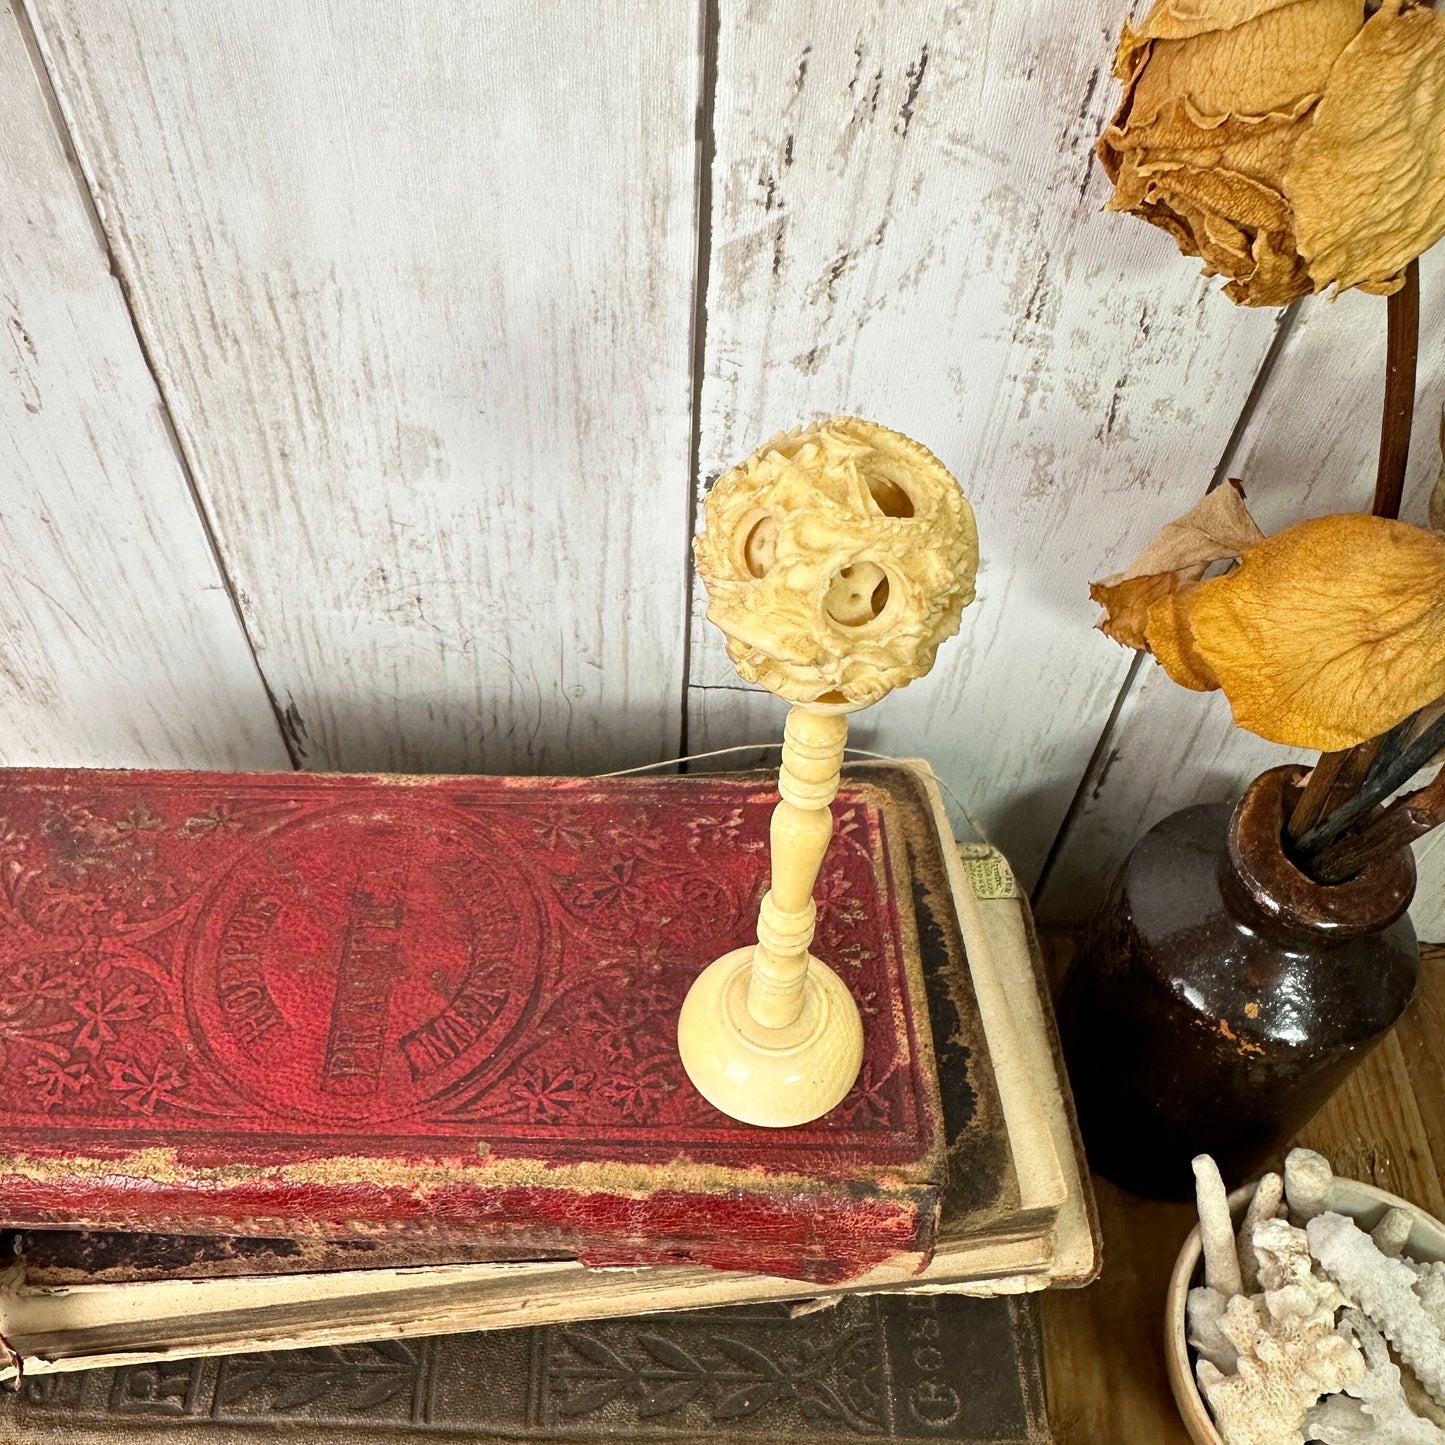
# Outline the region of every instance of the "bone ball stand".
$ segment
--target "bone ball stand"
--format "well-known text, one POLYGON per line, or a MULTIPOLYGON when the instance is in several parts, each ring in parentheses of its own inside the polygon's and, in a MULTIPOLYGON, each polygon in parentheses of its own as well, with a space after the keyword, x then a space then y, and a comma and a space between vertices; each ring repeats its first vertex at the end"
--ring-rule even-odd
POLYGON ((834 1108, 852 1087, 862 1063, 863 1033, 858 1009, 846 986, 830 968, 808 952, 817 922, 812 890, 833 832, 831 804, 838 791, 850 705, 798 704, 789 709, 778 782, 781 798, 770 819, 771 887, 761 902, 757 945, 734 950, 713 962, 694 982, 681 1011, 677 1038, 684 1067, 699 1092, 723 1113, 750 1124, 777 1127, 809 1122, 834 1108))
POLYGON ((790 702, 779 781, 781 799, 771 819, 771 887, 761 905, 756 944, 719 957, 696 979, 680 1014, 678 1038, 682 1063, 699 1092, 719 1110, 749 1124, 777 1127, 807 1123, 834 1108, 851 1089, 862 1063, 863 1033, 857 1007, 844 983, 809 951, 817 921, 812 891, 828 846, 849 714, 928 672, 940 644, 958 629, 961 611, 972 599, 979 552, 972 513, 955 480, 927 448, 900 433, 855 417, 836 417, 778 434, 722 476, 704 498, 705 526, 694 540, 697 569, 710 597, 706 616, 722 631, 730 658, 745 681, 761 685, 790 702))

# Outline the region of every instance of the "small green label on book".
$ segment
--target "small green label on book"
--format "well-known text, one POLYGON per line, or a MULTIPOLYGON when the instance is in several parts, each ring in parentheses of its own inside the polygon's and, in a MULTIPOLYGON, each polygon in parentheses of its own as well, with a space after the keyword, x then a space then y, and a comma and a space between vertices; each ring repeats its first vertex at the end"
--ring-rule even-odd
POLYGON ((959 850, 968 879, 975 896, 979 901, 1019 897, 1016 881, 1009 864, 1001 853, 985 844, 959 844, 959 850))

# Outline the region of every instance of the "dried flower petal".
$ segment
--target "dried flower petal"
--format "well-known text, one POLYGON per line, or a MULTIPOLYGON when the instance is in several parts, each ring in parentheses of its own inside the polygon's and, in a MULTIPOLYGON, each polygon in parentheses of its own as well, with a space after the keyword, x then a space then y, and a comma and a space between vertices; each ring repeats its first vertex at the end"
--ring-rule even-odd
POLYGON ((1106 610, 1098 625, 1102 631, 1124 644, 1142 649, 1146 645, 1144 630, 1150 608, 1165 597, 1201 577, 1211 562, 1238 556, 1264 538, 1247 509, 1241 484, 1233 480, 1209 493, 1188 514, 1166 524, 1130 567, 1090 586, 1090 596, 1106 610))
POLYGON ((1334 282, 1340 289, 1363 284, 1393 291, 1406 264, 1445 234, 1445 19, 1423 4, 1402 10, 1402 0, 1387 0, 1340 56, 1308 131, 1301 139, 1287 174, 1287 190, 1294 204, 1300 251, 1307 259, 1316 290, 1334 282))
POLYGON ((1160 0, 1151 9, 1138 31, 1125 24, 1113 73, 1126 80, 1132 74, 1139 50, 1154 40, 1183 40, 1210 32, 1236 28, 1297 0, 1203 0, 1160 0))
MULTIPOLYGON (((1163 120, 1172 128, 1193 117, 1193 128, 1203 140, 1222 123, 1238 117, 1244 124, 1219 137, 1220 142, 1238 138, 1267 117, 1294 121, 1322 94, 1335 61, 1360 30, 1361 10, 1357 0, 1296 0, 1262 9, 1246 23, 1199 32, 1187 39, 1158 39, 1133 89, 1130 128, 1163 120)), ((1168 132, 1155 143, 1169 144, 1168 132)))
POLYGON ((1146 648, 1150 650, 1176 683, 1195 691, 1213 691, 1221 688, 1220 680, 1207 659, 1194 646, 1189 607, 1194 595, 1200 591, 1200 584, 1195 584, 1163 599, 1151 612, 1146 621, 1146 648))
POLYGON ((1196 689, 1223 688, 1237 724, 1269 740, 1309 749, 1340 750, 1382 732, 1445 692, 1445 537, 1388 519, 1350 513, 1303 521, 1250 549, 1233 572, 1168 595, 1150 609, 1145 632, 1148 646, 1177 682, 1196 689))

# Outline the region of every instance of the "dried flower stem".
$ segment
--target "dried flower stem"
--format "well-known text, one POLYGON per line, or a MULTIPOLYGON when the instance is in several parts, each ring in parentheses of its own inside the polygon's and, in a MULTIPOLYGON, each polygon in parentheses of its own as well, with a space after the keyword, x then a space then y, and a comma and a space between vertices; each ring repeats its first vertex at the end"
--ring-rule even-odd
POLYGON ((1397 799, 1359 831, 1345 836, 1321 851, 1314 860, 1312 871, 1323 883, 1335 883, 1351 877, 1376 859, 1406 846, 1445 821, 1445 768, 1431 783, 1411 794, 1397 799))
MULTIPOLYGON (((1418 260, 1412 260, 1405 269, 1403 286, 1387 299, 1387 354, 1376 483, 1372 514, 1397 520, 1402 502, 1414 408, 1418 354, 1420 294, 1418 260)), ((1363 782, 1381 740, 1375 737, 1345 752, 1321 754, 1287 823, 1287 842, 1294 843, 1318 823, 1321 816, 1348 802, 1363 782)))
POLYGON ((1287 835, 1290 841, 1297 840, 1319 821, 1350 751, 1344 751, 1322 753, 1313 768, 1288 820, 1287 835))
POLYGON ((1373 515, 1398 519, 1402 500, 1414 407, 1418 350, 1420 293, 1418 260, 1412 260, 1405 269, 1403 286, 1387 299, 1387 348, 1385 388, 1373 515))
POLYGON ((1313 871, 1310 856, 1325 850, 1420 770, 1445 746, 1445 712, 1439 712, 1435 704, 1406 719, 1404 738, 1409 740, 1402 746, 1395 746, 1390 735, 1381 741, 1379 757, 1384 757, 1388 746, 1389 752, 1382 765, 1372 766, 1362 786, 1345 802, 1339 805, 1327 818, 1299 839, 1299 850, 1307 868, 1313 871))
POLYGON ((1321 755, 1289 819, 1288 832, 1291 842, 1301 840, 1316 825, 1321 817, 1330 816, 1356 795, 1367 777, 1383 739, 1377 735, 1350 749, 1321 755))

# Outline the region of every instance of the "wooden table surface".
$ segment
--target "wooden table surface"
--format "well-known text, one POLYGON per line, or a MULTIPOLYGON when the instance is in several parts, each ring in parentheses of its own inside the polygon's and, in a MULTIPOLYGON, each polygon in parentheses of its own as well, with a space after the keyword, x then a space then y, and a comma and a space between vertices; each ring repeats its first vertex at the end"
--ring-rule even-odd
MULTIPOLYGON (((1140 1200, 1095 1177, 1104 1240, 1102 1276, 1088 1289, 1051 1292, 1042 1302, 1051 1419, 1057 1445, 1190 1445, 1173 1405, 1165 1372, 1162 1340, 1164 1295, 1174 1260, 1195 1219, 1192 1206, 1140 1200)), ((1419 996, 1398 1026, 1296 1140, 1326 1155, 1338 1173, 1374 1183, 1445 1217, 1445 946, 1424 949, 1419 996)))

